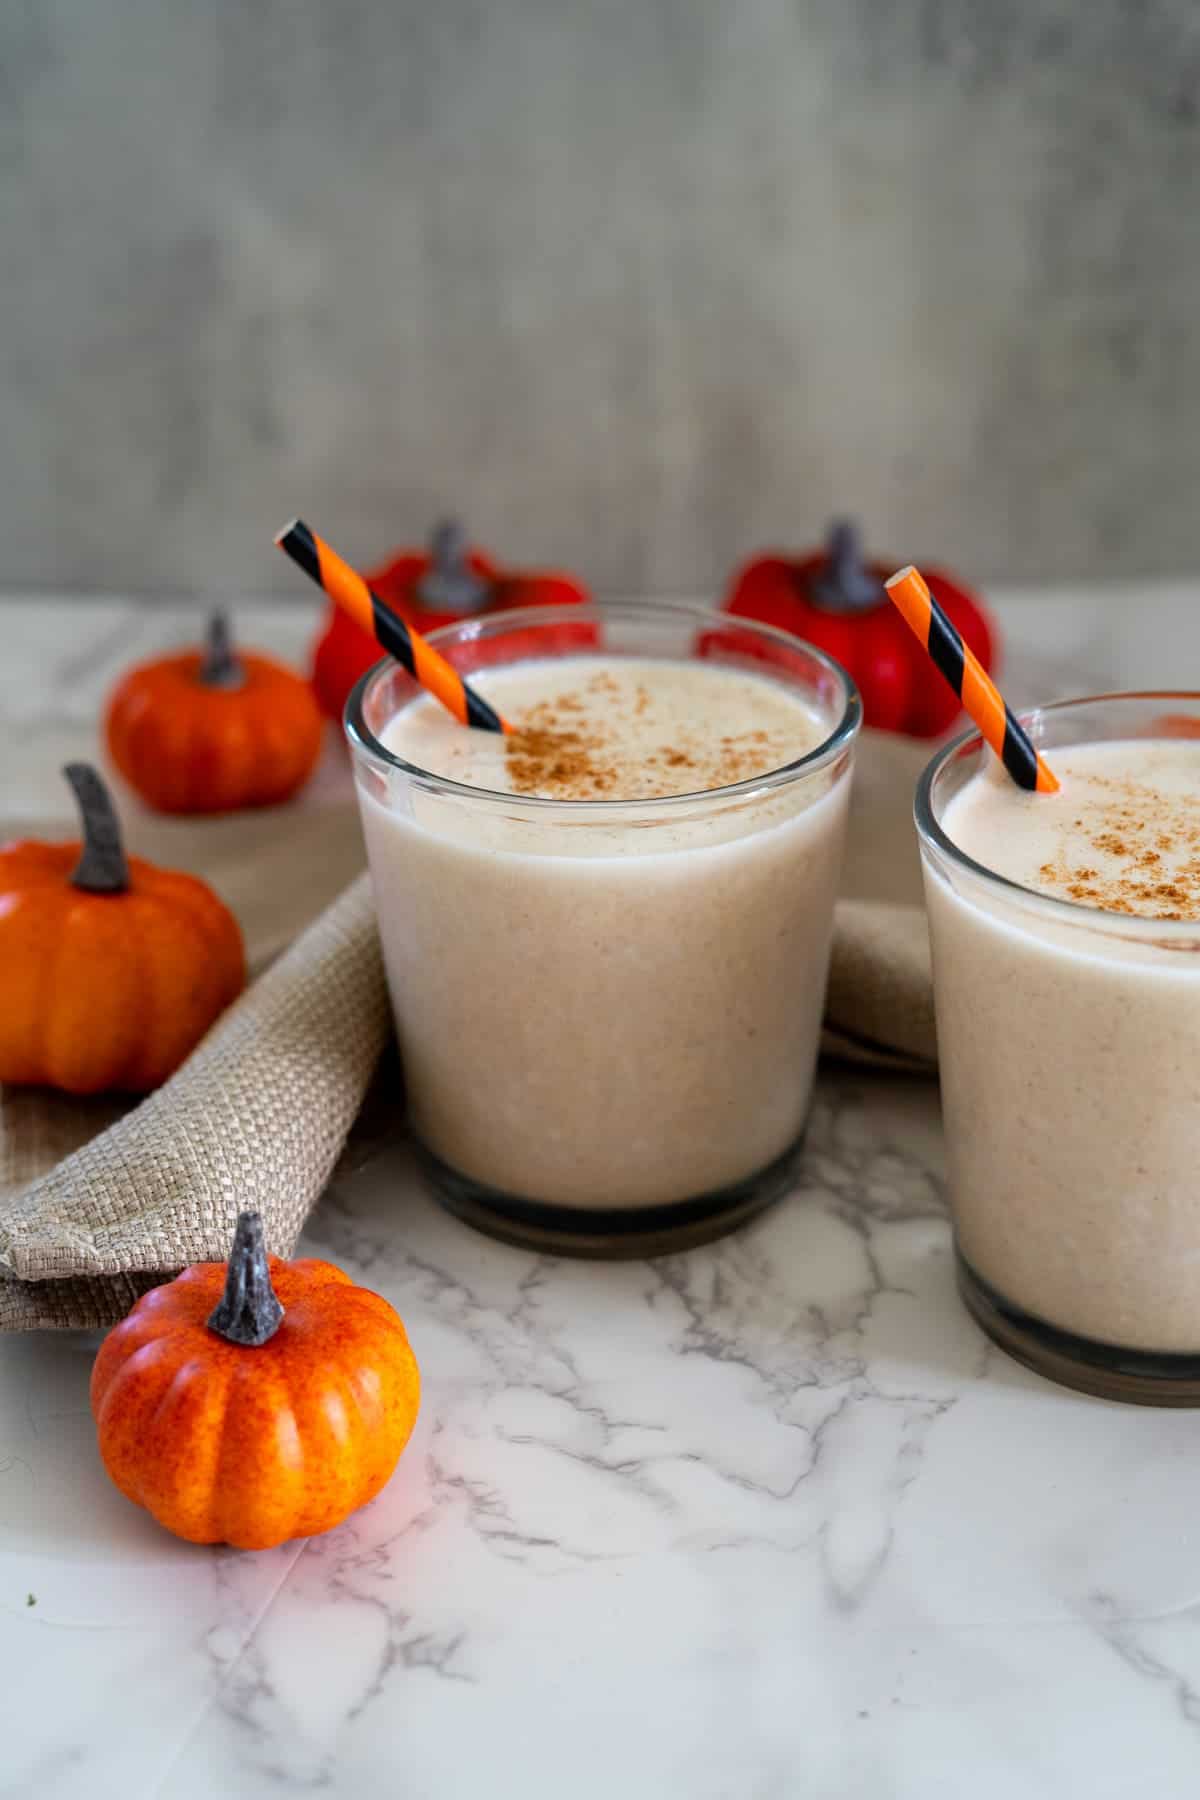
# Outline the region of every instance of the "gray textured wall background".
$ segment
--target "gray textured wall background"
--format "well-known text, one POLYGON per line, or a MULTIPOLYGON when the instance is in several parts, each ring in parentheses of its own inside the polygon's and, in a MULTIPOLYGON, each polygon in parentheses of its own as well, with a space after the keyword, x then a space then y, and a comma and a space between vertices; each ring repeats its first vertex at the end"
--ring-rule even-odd
POLYGON ((269 537, 296 510, 360 560, 417 531, 453 499, 502 556, 575 564, 602 589, 706 589, 752 546, 771 540, 803 542, 832 510, 857 509, 894 555, 939 553, 986 579, 1187 570, 1200 566, 1199 8, 1177 0, 433 0, 8 0, 0 9, 0 543, 5 585, 295 588, 269 537))

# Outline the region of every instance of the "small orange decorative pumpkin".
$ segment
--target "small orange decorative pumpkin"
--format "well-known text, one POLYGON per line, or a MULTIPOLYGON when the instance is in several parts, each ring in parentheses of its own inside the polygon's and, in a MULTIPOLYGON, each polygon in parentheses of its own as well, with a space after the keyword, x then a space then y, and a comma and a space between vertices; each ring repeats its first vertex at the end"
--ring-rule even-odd
POLYGON ((236 918, 203 880, 124 855, 117 818, 104 782, 90 765, 70 764, 64 771, 81 808, 83 844, 17 841, 0 848, 0 1083, 48 1085, 79 1095, 106 1091, 147 1092, 169 1077, 245 983, 245 956, 236 918))
POLYGON ((241 1213, 228 1263, 197 1264, 145 1295, 103 1341, 91 1375, 91 1401, 103 1463, 118 1489, 172 1533, 189 1541, 258 1549, 327 1531, 378 1494, 391 1475, 411 1433, 419 1406, 419 1372, 401 1320, 388 1302, 324 1261, 267 1258, 259 1214, 241 1213))
POLYGON ((210 622, 206 648, 172 655, 136 666, 123 677, 109 700, 106 728, 109 751, 119 772, 150 806, 167 813, 212 813, 275 805, 289 799, 307 781, 317 761, 323 741, 323 722, 308 682, 276 660, 254 652, 233 652, 225 616, 217 611, 210 622))

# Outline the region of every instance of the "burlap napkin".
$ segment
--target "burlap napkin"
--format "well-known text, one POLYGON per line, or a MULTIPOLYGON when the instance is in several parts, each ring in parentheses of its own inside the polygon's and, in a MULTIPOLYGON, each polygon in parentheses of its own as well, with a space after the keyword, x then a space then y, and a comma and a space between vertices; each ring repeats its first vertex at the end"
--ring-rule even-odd
MULTIPOLYGON (((138 1294, 187 1262, 223 1258, 236 1211, 251 1205, 263 1213, 271 1249, 287 1256, 342 1151, 389 1033, 386 991, 366 878, 348 774, 325 784, 321 803, 218 821, 161 821, 140 813, 122 796, 131 850, 205 874, 242 920, 255 980, 169 1083, 138 1105, 75 1101, 38 1091, 0 1091, 0 1328, 99 1327, 119 1318, 138 1294)), ((913 783, 926 754, 920 747, 868 734, 860 754, 844 898, 839 905, 826 1026, 826 1051, 874 1065, 915 1070, 932 1069, 935 1050, 927 945, 910 816, 913 783)), ((72 830, 65 810, 60 819, 5 821, 1 835, 65 836, 72 830)))
POLYGON ((825 1018, 823 1052, 867 1065, 930 1074, 936 1069, 936 1037, 928 940, 912 807, 915 784, 931 753, 929 745, 882 733, 864 732, 859 744, 845 870, 837 909, 825 1018))

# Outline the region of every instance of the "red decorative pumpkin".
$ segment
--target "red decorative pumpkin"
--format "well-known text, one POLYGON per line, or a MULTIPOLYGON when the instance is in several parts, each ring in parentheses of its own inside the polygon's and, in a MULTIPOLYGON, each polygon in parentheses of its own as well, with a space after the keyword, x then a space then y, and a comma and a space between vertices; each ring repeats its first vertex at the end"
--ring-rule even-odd
MULTIPOLYGON (((727 612, 778 626, 828 652, 849 672, 861 692, 866 725, 919 737, 937 737, 950 728, 961 709, 958 701, 883 592, 883 580, 897 564, 863 558, 857 530, 847 521, 833 525, 825 549, 797 557, 774 555, 751 560, 735 577, 725 602, 727 612)), ((921 565, 932 592, 986 670, 992 668, 995 651, 995 629, 978 597, 953 577, 921 565)))
MULTIPOLYGON (((565 574, 502 570, 485 552, 470 545, 459 522, 447 519, 435 527, 428 550, 403 550, 366 577, 373 590, 423 635, 466 616, 522 607, 573 604, 588 600, 588 592, 577 580, 565 574)), ((350 691, 365 672, 381 659, 379 644, 339 608, 330 605, 313 653, 311 682, 322 712, 339 719, 350 691)), ((584 644, 593 641, 593 628, 585 627, 584 644)), ((550 647, 540 634, 543 650, 550 647)))
POLYGON ((225 616, 218 611, 211 619, 205 647, 159 658, 131 669, 118 684, 108 703, 106 730, 109 751, 119 772, 150 806, 165 813, 216 813, 276 805, 292 797, 313 773, 324 737, 323 721, 307 681, 281 663, 260 653, 233 649, 225 616))

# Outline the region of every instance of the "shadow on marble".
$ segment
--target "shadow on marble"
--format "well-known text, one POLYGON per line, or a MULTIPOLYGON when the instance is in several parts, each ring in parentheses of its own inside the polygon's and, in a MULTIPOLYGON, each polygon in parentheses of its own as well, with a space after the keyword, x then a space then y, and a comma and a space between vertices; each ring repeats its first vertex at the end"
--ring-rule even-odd
POLYGON ((95 1563, 98 1544, 103 1546, 103 1564, 113 1585, 119 1587, 122 1569, 140 1565, 162 1548, 163 1534, 147 1515, 130 1504, 109 1482, 99 1456, 88 1394, 90 1372, 100 1334, 80 1332, 21 1334, 5 1341, 6 1428, 0 1472, 3 1488, 3 1535, 6 1552, 17 1557, 53 1555, 58 1563, 95 1563))

